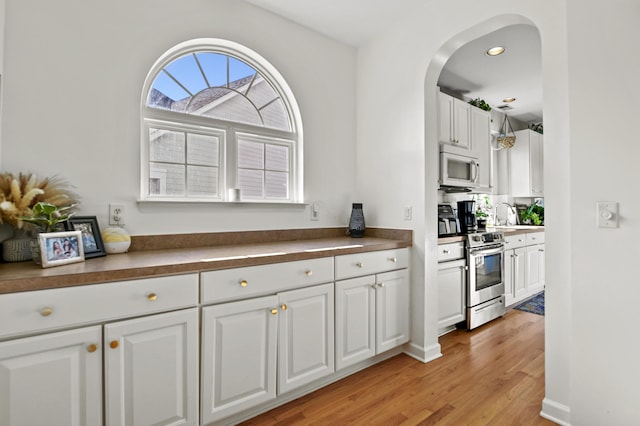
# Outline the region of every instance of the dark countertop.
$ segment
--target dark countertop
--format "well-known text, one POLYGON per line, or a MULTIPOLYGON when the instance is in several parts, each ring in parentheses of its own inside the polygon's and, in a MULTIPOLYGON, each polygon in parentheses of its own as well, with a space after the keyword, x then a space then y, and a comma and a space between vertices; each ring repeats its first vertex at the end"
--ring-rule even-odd
POLYGON ((193 240, 188 237, 157 236, 157 241, 152 237, 132 237, 132 252, 88 259, 83 262, 43 269, 32 261, 0 264, 0 294, 7 293, 65 287, 187 273, 269 264, 355 253, 408 247, 412 246, 412 232, 404 230, 367 229, 364 238, 352 238, 344 235, 344 229, 333 232, 324 228, 315 233, 311 231, 267 231, 247 232, 212 234, 192 234, 193 240), (163 247, 170 240, 174 248, 163 247), (243 234, 247 243, 241 243, 243 234), (207 244, 200 246, 205 239, 207 244))

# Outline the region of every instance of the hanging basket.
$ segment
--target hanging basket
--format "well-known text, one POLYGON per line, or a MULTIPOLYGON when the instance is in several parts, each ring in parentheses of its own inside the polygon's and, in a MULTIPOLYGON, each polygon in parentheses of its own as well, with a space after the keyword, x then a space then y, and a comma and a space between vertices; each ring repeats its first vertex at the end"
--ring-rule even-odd
POLYGON ((508 119, 508 117, 505 113, 505 118, 501 126, 499 136, 497 137, 497 141, 501 148, 509 149, 514 146, 516 141, 516 137, 512 127, 508 119))

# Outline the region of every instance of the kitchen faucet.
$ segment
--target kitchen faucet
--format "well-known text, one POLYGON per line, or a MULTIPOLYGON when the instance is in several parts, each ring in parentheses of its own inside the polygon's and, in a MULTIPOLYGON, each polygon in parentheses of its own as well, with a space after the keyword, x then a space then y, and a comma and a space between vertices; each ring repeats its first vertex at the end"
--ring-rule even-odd
POLYGON ((515 216, 515 223, 511 223, 511 225, 517 224, 517 213, 514 207, 508 203, 503 202, 496 205, 495 207, 494 222, 494 226, 506 226, 510 225, 509 220, 509 211, 515 216), (506 207, 506 211, 504 215, 498 213, 499 207, 504 207, 502 206, 506 207))

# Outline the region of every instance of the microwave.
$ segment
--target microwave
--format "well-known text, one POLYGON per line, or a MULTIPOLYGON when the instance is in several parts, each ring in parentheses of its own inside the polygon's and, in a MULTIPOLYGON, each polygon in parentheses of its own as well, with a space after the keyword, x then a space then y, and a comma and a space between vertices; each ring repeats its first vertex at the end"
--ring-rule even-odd
POLYGON ((468 191, 479 186, 479 171, 480 165, 477 155, 472 151, 464 150, 456 147, 452 147, 443 144, 440 148, 440 186, 444 188, 460 188, 460 191, 468 191))

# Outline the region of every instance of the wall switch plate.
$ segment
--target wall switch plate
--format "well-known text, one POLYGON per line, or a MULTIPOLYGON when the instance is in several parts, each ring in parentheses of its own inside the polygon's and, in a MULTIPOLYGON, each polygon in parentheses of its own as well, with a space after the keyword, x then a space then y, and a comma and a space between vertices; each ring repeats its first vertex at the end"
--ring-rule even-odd
POLYGON ((403 218, 404 220, 411 221, 412 219, 412 206, 410 205, 405 205, 403 209, 403 218))
POLYGON ((319 214, 320 212, 319 205, 318 203, 314 203, 310 205, 311 215, 310 217, 312 221, 318 221, 319 219, 319 214))
POLYGON ((597 226, 600 228, 617 228, 619 223, 618 218, 619 218, 618 211, 618 202, 608 202, 602 201, 597 203, 597 226))
POLYGON ((124 204, 109 204, 109 225, 113 225, 118 226, 124 225, 124 204))

